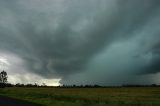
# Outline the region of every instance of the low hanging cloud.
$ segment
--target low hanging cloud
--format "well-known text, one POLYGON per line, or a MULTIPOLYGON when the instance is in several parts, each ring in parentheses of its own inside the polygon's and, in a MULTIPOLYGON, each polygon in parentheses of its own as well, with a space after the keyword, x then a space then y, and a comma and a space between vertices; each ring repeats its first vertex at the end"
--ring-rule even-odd
MULTIPOLYGON (((46 78, 62 78, 61 83, 73 84, 71 83, 84 84, 90 83, 93 84, 111 84, 134 83, 141 82, 138 80, 134 80, 135 77, 143 75, 159 73, 160 69, 160 38, 159 34, 160 30, 159 14, 160 10, 160 2, 157 0, 136 0, 132 1, 128 0, 87 0, 82 1, 74 0, 39 0, 35 1, 31 0, 14 0, 16 1, 0 0, 0 53, 6 56, 10 62, 8 68, 14 75, 14 72, 19 73, 23 73, 23 71, 30 73, 33 73, 46 78)), ((147 82, 153 82, 148 79, 147 82)))

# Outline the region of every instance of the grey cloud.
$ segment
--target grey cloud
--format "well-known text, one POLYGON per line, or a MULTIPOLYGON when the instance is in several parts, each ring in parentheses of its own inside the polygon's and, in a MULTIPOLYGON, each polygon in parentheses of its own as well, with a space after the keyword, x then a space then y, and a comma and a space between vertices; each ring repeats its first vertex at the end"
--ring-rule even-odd
MULTIPOLYGON (((107 54, 106 59, 110 56, 113 60, 113 64, 118 64, 113 56, 115 56, 119 54, 111 55, 103 50, 107 49, 111 50, 112 46, 118 42, 124 46, 120 48, 125 48, 127 49, 122 49, 124 54, 130 51, 136 52, 119 56, 125 56, 119 59, 125 59, 121 62, 127 64, 134 69, 131 70, 123 64, 118 67, 122 70, 122 78, 124 72, 124 76, 128 76, 131 74, 136 73, 140 71, 144 74, 149 73, 159 72, 159 67, 158 67, 160 60, 157 56, 159 48, 159 42, 157 39, 157 43, 148 44, 144 46, 137 46, 137 44, 142 44, 143 40, 145 45, 146 42, 152 42, 156 41, 154 37, 160 38, 158 36, 154 35, 150 32, 154 31, 159 34, 157 27, 159 27, 159 23, 156 21, 159 17, 160 6, 160 2, 157 0, 154 1, 150 0, 133 0, 135 1, 127 0, 102 0, 98 1, 94 0, 82 1, 74 0, 76 1, 53 0, 39 1, 31 1, 33 0, 25 1, 17 0, 13 2, 5 0, 0 1, 0 13, 2 14, 0 17, 0 51, 4 51, 9 52, 15 54, 24 60, 24 68, 30 72, 33 72, 42 76, 52 78, 61 77, 65 80, 69 77, 71 77, 78 73, 88 73, 87 68, 92 69, 92 65, 95 65, 95 63, 91 64, 91 60, 96 57, 100 54, 106 53, 107 54), (151 51, 153 55, 152 61, 149 63, 140 63, 146 60, 145 56, 146 52, 151 51), (131 45, 136 45, 137 52, 122 43, 127 42, 132 41, 131 45), (148 25, 153 25, 153 29, 152 27, 147 29, 148 25), (146 38, 148 37, 152 38, 151 40, 146 38), (132 40, 136 38, 139 40, 132 40), (150 35, 146 33, 149 32, 150 35), (132 61, 136 60, 136 62, 132 61)), ((111 73, 105 70, 110 70, 114 71, 114 76, 117 70, 113 65, 107 67, 99 67, 102 74, 111 73)), ((104 62, 110 64, 106 60, 96 59, 101 62, 99 63, 104 62)), ((89 73, 89 75, 94 76, 96 72, 92 73, 89 73)), ((106 81, 106 79, 102 77, 102 80, 106 81)), ((117 48, 116 52, 121 51, 117 48)), ((97 82, 98 78, 94 80, 97 82)), ((127 79, 128 77, 123 78, 127 79)))

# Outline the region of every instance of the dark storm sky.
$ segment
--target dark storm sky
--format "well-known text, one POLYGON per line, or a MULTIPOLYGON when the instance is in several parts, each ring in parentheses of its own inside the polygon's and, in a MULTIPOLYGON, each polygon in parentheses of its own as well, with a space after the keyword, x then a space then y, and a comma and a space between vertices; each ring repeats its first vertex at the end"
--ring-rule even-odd
POLYGON ((28 73, 32 73, 47 78, 60 78, 62 83, 73 84, 71 83, 82 84, 100 84, 104 85, 111 84, 136 83, 150 83, 154 82, 158 83, 159 79, 153 79, 152 77, 159 75, 160 67, 160 0, 13 0, 0 0, 0 57, 7 58, 8 66, 6 62, 6 66, 12 74, 16 73, 23 74, 22 70, 28 73))

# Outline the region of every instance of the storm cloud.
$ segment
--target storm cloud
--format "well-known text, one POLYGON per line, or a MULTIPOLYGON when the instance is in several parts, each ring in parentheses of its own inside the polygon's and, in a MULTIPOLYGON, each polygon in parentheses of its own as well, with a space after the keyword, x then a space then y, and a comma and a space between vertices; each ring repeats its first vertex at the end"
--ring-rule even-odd
POLYGON ((61 78, 61 82, 69 84, 75 83, 80 84, 111 84, 134 83, 140 82, 139 80, 135 80, 135 77, 158 73, 160 70, 160 24, 159 17, 160 19, 160 1, 156 0, 133 0, 135 1, 127 0, 66 0, 34 0, 17 0, 13 1, 5 0, 0 0, 0 53, 8 58, 10 65, 6 65, 11 72, 22 73, 24 71, 28 73, 32 73, 48 78, 61 78))

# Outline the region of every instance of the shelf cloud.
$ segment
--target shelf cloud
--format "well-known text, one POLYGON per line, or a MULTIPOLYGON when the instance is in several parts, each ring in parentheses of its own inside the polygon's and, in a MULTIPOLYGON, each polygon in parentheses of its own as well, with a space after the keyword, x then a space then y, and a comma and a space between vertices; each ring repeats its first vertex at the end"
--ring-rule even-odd
MULTIPOLYGON (((135 1, 127 0, 73 0, 39 0, 35 1, 31 0, 17 0, 13 1, 5 0, 0 0, 0 54, 5 55, 10 65, 6 65, 12 74, 23 73, 23 71, 41 76, 45 78, 61 78, 61 83, 68 84, 100 84, 104 85, 111 84, 136 83, 155 83, 148 77, 143 76, 156 75, 160 70, 160 20, 159 22, 160 14, 160 1, 156 0, 133 0, 135 1), (141 81, 146 78, 145 82, 141 81)), ((2 59, 5 57, 0 55, 2 59)), ((0 63, 4 63, 1 60, 0 63)))

